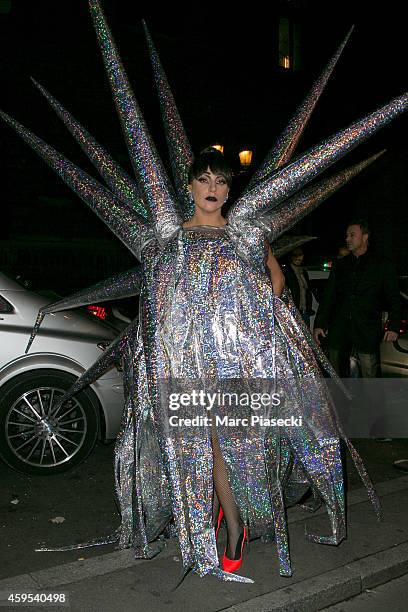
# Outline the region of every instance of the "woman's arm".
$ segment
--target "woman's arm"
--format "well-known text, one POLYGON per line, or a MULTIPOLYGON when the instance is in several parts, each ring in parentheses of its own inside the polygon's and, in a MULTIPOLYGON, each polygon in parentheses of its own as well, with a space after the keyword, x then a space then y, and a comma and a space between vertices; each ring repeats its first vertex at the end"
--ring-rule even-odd
POLYGON ((266 264, 269 270, 274 294, 279 297, 281 294, 285 284, 285 278, 283 273, 277 260, 272 253, 271 247, 268 244, 268 254, 266 264))

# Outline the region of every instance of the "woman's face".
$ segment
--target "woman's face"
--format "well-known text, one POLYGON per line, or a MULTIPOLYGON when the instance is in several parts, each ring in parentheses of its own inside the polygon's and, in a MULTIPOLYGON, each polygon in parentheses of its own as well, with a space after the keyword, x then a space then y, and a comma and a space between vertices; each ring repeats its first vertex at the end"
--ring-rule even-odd
POLYGON ((193 180, 189 187, 197 209, 199 209, 203 212, 212 213, 220 209, 227 198, 229 190, 225 177, 222 175, 216 175, 209 168, 204 173, 197 178, 193 180))

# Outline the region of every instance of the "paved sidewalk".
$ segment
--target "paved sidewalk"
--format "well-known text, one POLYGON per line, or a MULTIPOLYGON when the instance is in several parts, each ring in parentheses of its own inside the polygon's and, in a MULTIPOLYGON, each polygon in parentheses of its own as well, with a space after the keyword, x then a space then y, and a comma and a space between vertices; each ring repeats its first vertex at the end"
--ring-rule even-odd
POLYGON ((323 509, 310 516, 296 507, 289 512, 291 551, 294 574, 292 578, 279 577, 275 545, 254 541, 246 552, 241 574, 255 579, 254 585, 221 582, 212 577, 201 578, 191 573, 175 591, 181 569, 180 556, 175 542, 169 543, 161 554, 153 560, 134 561, 131 551, 119 551, 0 581, 0 609, 17 610, 20 606, 5 606, 4 596, 9 592, 64 592, 70 602, 65 606, 43 608, 50 610, 116 612, 142 610, 146 612, 162 611, 213 612, 223 610, 233 612, 265 611, 274 610, 312 611, 327 607, 408 572, 408 476, 377 484, 384 511, 384 521, 379 524, 363 489, 354 490, 348 497, 348 539, 337 548, 308 543, 304 536, 305 528, 321 533, 328 533, 328 519, 323 509))

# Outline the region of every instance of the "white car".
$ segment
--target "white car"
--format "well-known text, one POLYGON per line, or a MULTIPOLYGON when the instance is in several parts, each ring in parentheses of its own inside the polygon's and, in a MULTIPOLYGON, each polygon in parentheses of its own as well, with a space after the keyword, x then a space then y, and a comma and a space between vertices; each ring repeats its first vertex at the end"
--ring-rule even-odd
POLYGON ((306 268, 308 273, 310 284, 312 291, 312 309, 313 313, 310 319, 310 327, 313 331, 314 324, 314 320, 317 312, 318 306, 328 278, 330 273, 330 269, 325 267, 319 268, 306 268))
POLYGON ((119 330, 99 320, 92 315, 76 311, 66 311, 46 316, 29 352, 25 355, 25 349, 40 307, 49 304, 52 300, 30 291, 0 272, 0 456, 9 466, 27 473, 44 475, 62 472, 80 463, 91 451, 98 437, 105 439, 115 438, 119 428, 123 406, 123 393, 122 374, 114 367, 55 412, 54 407, 58 399, 84 371, 88 369, 117 334, 119 330))

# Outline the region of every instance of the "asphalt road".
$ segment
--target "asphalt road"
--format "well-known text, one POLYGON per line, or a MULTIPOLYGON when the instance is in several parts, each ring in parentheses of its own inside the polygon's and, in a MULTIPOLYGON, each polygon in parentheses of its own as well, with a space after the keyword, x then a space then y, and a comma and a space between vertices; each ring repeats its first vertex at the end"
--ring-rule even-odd
MULTIPOLYGON (((61 475, 42 477, 29 476, 13 471, 0 462, 0 558, 5 561, 0 565, 0 579, 38 570, 80 559, 103 554, 114 550, 114 545, 64 552, 35 552, 35 548, 46 545, 53 547, 85 542, 111 533, 119 525, 119 516, 115 500, 113 472, 113 454, 114 444, 97 446, 92 454, 83 464, 71 471, 61 475), (63 517, 63 522, 52 522, 57 517, 63 517)), ((408 439, 396 439, 391 442, 381 442, 374 440, 360 440, 355 443, 374 482, 380 482, 400 477, 403 473, 392 466, 394 459, 408 458, 408 439)), ((354 468, 348 458, 347 481, 348 490, 359 489, 362 485, 354 468)))
POLYGON ((114 447, 113 443, 109 445, 98 445, 86 461, 76 468, 66 473, 53 476, 29 476, 12 470, 0 462, 0 558, 7 562, 0 565, 0 579, 76 560, 82 557, 89 557, 114 550, 114 545, 61 553, 35 552, 35 548, 46 545, 58 547, 76 543, 86 542, 94 538, 111 533, 119 523, 119 514, 115 503, 113 469, 113 451, 114 447), (57 517, 62 517, 64 522, 51 522, 57 517))

